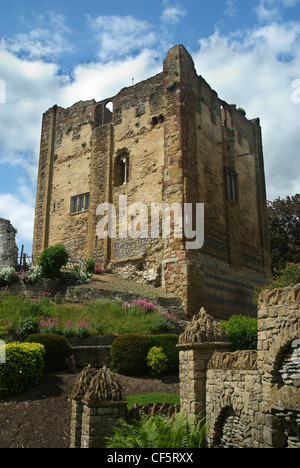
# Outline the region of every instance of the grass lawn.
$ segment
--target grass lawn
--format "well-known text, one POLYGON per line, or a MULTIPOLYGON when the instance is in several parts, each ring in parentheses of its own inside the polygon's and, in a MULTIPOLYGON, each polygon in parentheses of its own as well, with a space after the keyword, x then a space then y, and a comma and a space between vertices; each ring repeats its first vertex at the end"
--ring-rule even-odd
POLYGON ((140 406, 147 405, 145 404, 151 405, 154 403, 158 404, 162 404, 165 402, 169 404, 176 405, 174 404, 180 405, 180 397, 178 394, 166 393, 142 393, 144 394, 139 394, 127 396, 126 399, 128 402, 127 408, 130 410, 134 405, 134 404, 138 404, 140 406))

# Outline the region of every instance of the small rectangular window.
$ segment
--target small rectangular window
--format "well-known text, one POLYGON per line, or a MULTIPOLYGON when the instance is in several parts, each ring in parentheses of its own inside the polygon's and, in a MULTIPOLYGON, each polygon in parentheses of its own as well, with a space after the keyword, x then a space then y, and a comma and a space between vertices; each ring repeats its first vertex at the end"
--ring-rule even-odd
POLYGON ((234 203, 238 203, 238 183, 237 174, 233 171, 226 167, 225 171, 226 191, 228 200, 234 203))
POLYGON ((71 198, 70 209, 70 214, 74 214, 82 212, 87 211, 89 210, 90 196, 89 194, 80 194, 82 195, 78 195, 71 198))

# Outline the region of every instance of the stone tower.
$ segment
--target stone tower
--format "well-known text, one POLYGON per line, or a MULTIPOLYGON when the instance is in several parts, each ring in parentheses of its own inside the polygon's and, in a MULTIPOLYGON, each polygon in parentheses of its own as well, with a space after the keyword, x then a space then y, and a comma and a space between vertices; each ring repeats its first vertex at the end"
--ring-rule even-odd
POLYGON ((201 76, 196 73, 192 58, 181 44, 169 50, 163 65, 163 71, 152 78, 120 91, 117 95, 99 102, 91 101, 79 102, 67 109, 55 106, 44 113, 43 120, 36 204, 33 255, 38 256, 44 247, 63 242, 72 257, 95 257, 99 262, 106 261, 112 269, 122 273, 130 265, 137 281, 153 281, 181 298, 188 317, 192 316, 203 307, 215 318, 223 319, 235 313, 256 314, 252 299, 254 285, 263 285, 271 275, 261 129, 259 119, 248 120, 243 112, 221 100, 201 76), (159 227, 159 236, 150 236, 152 207, 163 205, 184 207, 188 203, 193 209, 188 233, 197 232, 196 204, 204 204, 204 244, 192 249, 186 241, 191 238, 185 230, 181 237, 174 234, 179 223, 171 209, 169 236, 164 236, 161 223, 159 227), (117 222, 115 235, 101 238, 98 227, 103 215, 98 209, 106 204, 113 205, 117 222), (147 224, 139 223, 137 203, 142 203, 148 213, 147 224), (124 221, 126 229, 133 223, 139 232, 139 236, 124 235, 124 221), (125 199, 130 210, 124 210, 119 201, 125 199))

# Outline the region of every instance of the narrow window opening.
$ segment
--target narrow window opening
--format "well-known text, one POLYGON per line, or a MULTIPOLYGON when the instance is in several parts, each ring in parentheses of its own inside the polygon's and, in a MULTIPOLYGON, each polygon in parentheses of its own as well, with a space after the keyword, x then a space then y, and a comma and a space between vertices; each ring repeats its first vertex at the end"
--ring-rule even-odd
POLYGON ((232 129, 232 119, 231 114, 228 109, 222 105, 220 106, 221 114, 221 125, 226 128, 232 129))
POLYGON ((121 158, 121 162, 120 160, 121 166, 121 184, 123 185, 128 183, 129 177, 129 170, 128 159, 126 158, 121 158))
POLYGON ((110 101, 106 103, 104 111, 104 124, 107 124, 112 122, 113 118, 113 103, 114 102, 110 101))
POLYGON ((238 203, 238 187, 237 174, 229 169, 227 168, 225 173, 226 179, 226 188, 227 196, 228 200, 234 203, 238 203))
POLYGON ((115 160, 115 186, 119 186, 127 184, 129 181, 129 155, 127 150, 124 149, 120 151, 115 160))

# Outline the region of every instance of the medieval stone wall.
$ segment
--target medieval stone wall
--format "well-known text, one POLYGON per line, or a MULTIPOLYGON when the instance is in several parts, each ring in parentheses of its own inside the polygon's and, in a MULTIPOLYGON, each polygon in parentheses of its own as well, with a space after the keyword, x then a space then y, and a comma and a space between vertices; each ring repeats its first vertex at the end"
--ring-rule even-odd
MULTIPOLYGON (((219 350, 225 345, 224 337, 213 338, 205 336, 205 330, 200 338, 198 331, 206 321, 204 312, 193 321, 179 340, 180 356, 180 385, 181 405, 187 416, 194 418, 205 416, 208 423, 208 439, 210 447, 245 448, 300 448, 300 288, 300 284, 286 288, 265 291, 260 295, 258 315, 258 351, 241 351, 233 353, 219 350), (202 353, 201 349, 210 349, 211 356, 207 360, 207 353, 202 353), (202 365, 205 356, 207 365, 202 365)), ((211 325, 216 328, 218 324, 210 320, 211 325)))
POLYGON ((18 249, 15 241, 16 231, 10 222, 10 221, 0 218, 0 269, 7 267, 11 267, 16 268, 18 261, 18 249))

